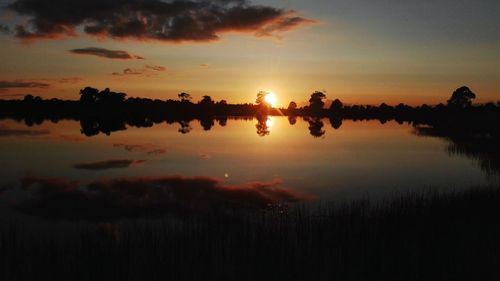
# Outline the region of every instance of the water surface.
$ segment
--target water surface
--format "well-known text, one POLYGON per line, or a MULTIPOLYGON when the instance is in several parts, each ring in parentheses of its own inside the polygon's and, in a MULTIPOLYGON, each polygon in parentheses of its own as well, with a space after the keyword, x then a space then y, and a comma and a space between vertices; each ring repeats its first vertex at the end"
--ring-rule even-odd
MULTIPOLYGON (((163 123, 146 128, 130 127, 107 135, 102 133, 88 137, 82 131, 80 122, 72 121, 46 122, 32 126, 12 120, 0 120, 1 203, 4 209, 37 196, 49 201, 36 206, 73 199, 62 199, 52 194, 54 187, 35 194, 31 185, 52 184, 64 192, 73 185, 85 190, 86 184, 108 182, 98 188, 107 188, 105 197, 116 196, 117 191, 110 192, 112 182, 122 178, 146 180, 149 185, 155 186, 182 182, 188 184, 194 179, 203 179, 203 184, 222 186, 223 193, 218 189, 206 201, 199 198, 208 195, 202 191, 190 196, 190 204, 206 204, 210 200, 226 196, 231 200, 252 202, 271 198, 292 201, 334 201, 364 197, 379 198, 398 193, 431 189, 448 190, 488 184, 498 181, 498 175, 481 167, 480 160, 450 148, 454 143, 445 138, 421 136, 412 125, 390 122, 382 124, 378 121, 344 121, 340 123, 326 119, 302 119, 290 120, 285 117, 270 117, 266 120, 244 119, 217 122, 163 123), (260 188, 269 188, 265 193, 251 193, 260 188)), ((127 199, 121 194, 120 204, 138 199, 127 193, 127 199)), ((152 193, 148 191, 145 198, 151 200, 152 193)))

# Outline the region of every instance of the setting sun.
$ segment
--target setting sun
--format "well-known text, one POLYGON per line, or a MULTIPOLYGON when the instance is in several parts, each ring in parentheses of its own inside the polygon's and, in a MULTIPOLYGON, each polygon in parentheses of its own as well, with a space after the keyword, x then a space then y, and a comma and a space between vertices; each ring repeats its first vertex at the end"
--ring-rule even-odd
POLYGON ((277 105, 277 99, 276 95, 272 92, 270 92, 266 94, 265 98, 264 98, 266 103, 270 104, 272 107, 276 107, 277 105))

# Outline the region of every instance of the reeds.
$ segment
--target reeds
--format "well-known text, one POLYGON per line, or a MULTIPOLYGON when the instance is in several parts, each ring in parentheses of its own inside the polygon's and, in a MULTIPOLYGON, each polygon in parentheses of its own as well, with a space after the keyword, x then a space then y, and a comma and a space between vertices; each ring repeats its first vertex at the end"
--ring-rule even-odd
POLYGON ((500 276, 500 191, 496 188, 477 188, 472 190, 449 193, 430 192, 419 194, 414 193, 396 196, 383 202, 364 200, 336 205, 325 203, 315 206, 274 207, 257 211, 239 210, 187 215, 183 217, 168 217, 157 220, 137 220, 112 223, 58 223, 29 224, 13 221, 0 225, 0 280, 260 280, 498 280, 500 276))

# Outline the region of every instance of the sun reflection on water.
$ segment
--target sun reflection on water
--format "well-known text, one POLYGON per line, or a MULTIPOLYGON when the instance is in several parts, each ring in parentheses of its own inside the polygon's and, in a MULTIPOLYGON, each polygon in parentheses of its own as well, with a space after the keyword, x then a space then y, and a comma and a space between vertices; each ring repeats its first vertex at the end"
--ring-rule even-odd
POLYGON ((268 118, 266 121, 266 125, 268 129, 271 129, 272 128, 274 124, 274 120, 272 118, 268 118))

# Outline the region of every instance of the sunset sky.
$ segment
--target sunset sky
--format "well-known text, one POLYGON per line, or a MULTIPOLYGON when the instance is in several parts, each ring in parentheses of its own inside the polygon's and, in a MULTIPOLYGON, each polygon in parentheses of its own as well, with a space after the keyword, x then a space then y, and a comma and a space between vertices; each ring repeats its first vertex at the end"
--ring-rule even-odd
POLYGON ((445 102, 454 89, 466 84, 477 94, 479 102, 500 101, 500 0, 449 0, 427 1, 393 0, 318 0, 310 1, 300 0, 248 1, 244 0, 178 1, 144 0, 0 0, 0 99, 19 98, 29 93, 47 98, 77 99, 79 89, 90 86, 125 92, 129 95, 162 99, 176 99, 179 92, 189 92, 196 102, 203 95, 209 95, 216 100, 224 99, 232 103, 254 102, 257 91, 274 91, 283 107, 290 101, 305 102, 313 90, 325 91, 329 99, 339 98, 346 103, 404 103, 412 104, 445 102))

